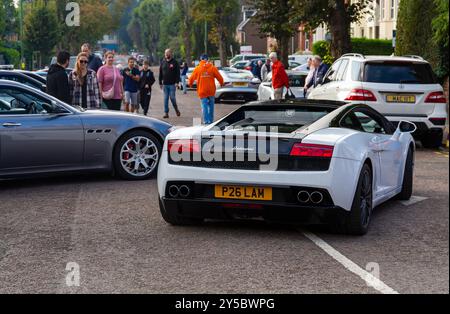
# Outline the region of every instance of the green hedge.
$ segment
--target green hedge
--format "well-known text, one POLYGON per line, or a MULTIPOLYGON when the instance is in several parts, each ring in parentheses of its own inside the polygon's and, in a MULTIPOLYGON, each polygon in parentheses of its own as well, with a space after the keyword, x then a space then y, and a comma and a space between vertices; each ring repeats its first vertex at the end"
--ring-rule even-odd
MULTIPOLYGON (((371 39, 363 38, 351 38, 352 50, 353 53, 359 53, 365 55, 391 55, 393 52, 392 41, 390 40, 371 39)), ((333 63, 334 60, 331 55, 330 50, 330 44, 326 41, 319 41, 313 44, 313 53, 319 55, 323 58, 325 63, 329 64, 333 63)))
POLYGON ((352 52, 361 54, 366 55, 390 55, 394 52, 394 48, 392 46, 392 40, 371 39, 363 38, 352 38, 351 42, 352 46, 352 52))
POLYGON ((20 52, 14 49, 0 46, 0 54, 3 55, 5 60, 6 64, 13 64, 16 68, 19 66, 20 60, 20 52))

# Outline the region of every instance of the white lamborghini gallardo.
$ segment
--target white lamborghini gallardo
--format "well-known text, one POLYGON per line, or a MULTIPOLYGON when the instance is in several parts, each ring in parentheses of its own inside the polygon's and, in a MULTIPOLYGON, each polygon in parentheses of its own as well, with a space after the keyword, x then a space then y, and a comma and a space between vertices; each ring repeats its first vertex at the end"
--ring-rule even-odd
POLYGON ((411 135, 416 129, 416 125, 402 120, 397 129, 385 118, 369 106, 339 102, 303 100, 288 100, 251 103, 240 108, 211 125, 179 129, 173 132, 166 138, 158 171, 158 186, 161 214, 168 223, 176 225, 201 223, 206 219, 263 219, 267 221, 295 223, 328 223, 349 234, 365 234, 368 229, 373 208, 391 198, 409 199, 412 193, 415 144, 411 135))

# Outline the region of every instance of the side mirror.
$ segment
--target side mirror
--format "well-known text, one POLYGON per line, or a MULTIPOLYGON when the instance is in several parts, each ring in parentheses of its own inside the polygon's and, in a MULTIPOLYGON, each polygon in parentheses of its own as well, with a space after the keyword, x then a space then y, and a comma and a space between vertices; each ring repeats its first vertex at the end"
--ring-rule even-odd
POLYGON ((400 121, 400 122, 398 126, 398 130, 402 133, 412 133, 416 131, 417 130, 417 126, 413 123, 408 121, 400 121))

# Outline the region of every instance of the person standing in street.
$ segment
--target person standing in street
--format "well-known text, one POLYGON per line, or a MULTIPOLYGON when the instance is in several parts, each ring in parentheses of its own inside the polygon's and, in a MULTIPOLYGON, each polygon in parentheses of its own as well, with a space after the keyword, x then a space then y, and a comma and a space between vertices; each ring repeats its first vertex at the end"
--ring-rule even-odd
POLYGON ((79 106, 86 109, 100 109, 101 99, 96 73, 92 70, 88 68, 88 60, 89 56, 85 53, 80 53, 77 57, 75 68, 69 75, 69 88, 71 100, 71 104, 74 106, 79 106))
POLYGON ((270 59, 266 59, 266 62, 262 65, 261 70, 261 81, 265 81, 267 77, 267 76, 271 71, 271 61, 270 59))
POLYGON ((147 116, 150 106, 152 89, 152 85, 155 83, 155 79, 154 74, 151 70, 149 66, 150 66, 149 61, 145 60, 143 63, 143 67, 140 73, 140 100, 141 106, 143 110, 144 115, 147 116))
POLYGON ((313 78, 309 83, 306 88, 309 89, 310 87, 314 87, 314 88, 323 83, 323 79, 324 79, 327 72, 328 72, 329 66, 323 62, 321 57, 317 55, 318 56, 314 56, 313 61, 313 65, 315 69, 314 73, 313 78))
POLYGON ((81 52, 85 53, 89 56, 88 60, 89 62, 87 67, 95 72, 99 72, 98 71, 103 64, 102 60, 96 55, 92 53, 90 45, 87 43, 86 43, 81 46, 81 52))
POLYGON ((123 77, 120 72, 118 68, 114 66, 114 52, 106 52, 105 54, 106 64, 100 68, 97 73, 97 77, 99 84, 100 92, 104 103, 109 110, 120 111, 124 95, 123 82, 123 77))
POLYGON ((181 78, 182 82, 183 94, 187 95, 187 73, 189 68, 186 62, 183 62, 181 72, 181 78))
POLYGON ((125 102, 125 111, 133 113, 139 113, 139 101, 138 97, 139 91, 140 73, 139 69, 135 67, 135 62, 136 62, 135 58, 131 57, 128 60, 128 66, 124 69, 122 74, 124 78, 125 102))
POLYGON ((66 51, 60 51, 57 56, 57 63, 51 65, 48 71, 47 79, 46 84, 48 94, 68 104, 71 104, 68 76, 66 70, 69 64, 70 58, 70 53, 66 51))
POLYGON ((283 97, 283 91, 284 87, 289 88, 289 79, 284 66, 282 62, 278 60, 276 52, 272 52, 269 56, 272 63, 272 86, 274 90, 274 100, 281 100, 283 97))
POLYGON ((256 64, 253 68, 252 71, 252 75, 253 73, 254 77, 260 79, 258 80, 262 80, 261 72, 263 64, 262 60, 258 60, 256 64))
POLYGON ((214 111, 215 99, 216 87, 215 80, 217 79, 220 85, 223 86, 224 82, 223 78, 216 67, 210 63, 207 55, 202 55, 200 63, 194 70, 192 74, 189 79, 189 86, 192 86, 195 81, 197 81, 197 92, 201 102, 203 117, 203 123, 206 125, 213 123, 214 119, 214 111))
POLYGON ((162 117, 166 119, 169 118, 169 97, 170 99, 178 118, 181 114, 179 110, 176 99, 176 89, 180 82, 180 68, 178 63, 173 57, 171 49, 166 49, 164 58, 161 63, 160 67, 159 76, 159 81, 160 87, 164 93, 164 107, 165 115, 162 117))

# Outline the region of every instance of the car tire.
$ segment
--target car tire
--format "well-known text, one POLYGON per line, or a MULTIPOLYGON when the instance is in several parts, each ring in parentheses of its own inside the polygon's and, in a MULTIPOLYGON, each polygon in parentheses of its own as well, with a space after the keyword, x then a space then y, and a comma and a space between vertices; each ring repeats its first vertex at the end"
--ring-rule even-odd
POLYGON ((349 235, 364 235, 367 233, 370 223, 371 216, 373 209, 373 192, 372 185, 373 187, 372 179, 373 181, 372 171, 369 165, 366 163, 363 167, 360 174, 352 205, 351 211, 347 214, 339 231, 349 235))
POLYGON ((165 207, 160 197, 158 197, 159 201, 159 206, 161 214, 164 220, 168 223, 175 226, 180 226, 197 225, 201 224, 204 220, 200 218, 196 218, 186 217, 178 215, 172 211, 165 208, 165 207))
POLYGON ((413 151, 410 147, 408 153, 405 164, 405 169, 403 179, 402 188, 401 192, 397 195, 397 199, 402 200, 408 200, 411 198, 413 190, 413 186, 414 164, 414 160, 413 151))
POLYGON ((442 132, 428 132, 421 140, 421 142, 424 148, 431 149, 436 149, 442 146, 442 142, 443 136, 442 132))
MULTIPOLYGON (((145 180, 150 178, 156 174, 160 157, 162 152, 162 142, 149 132, 141 130, 135 130, 127 133, 120 138, 116 144, 113 154, 113 161, 115 173, 121 178, 125 180, 145 180), (123 150, 128 144, 137 139, 140 139, 140 145, 147 145, 148 150, 146 151, 157 155, 154 159, 145 160, 144 156, 143 158, 133 162, 134 161, 129 162, 131 168, 138 162, 141 164, 135 173, 130 169, 127 170, 126 162, 124 154, 127 154, 123 150), (148 168, 144 170, 145 166, 141 162, 142 159, 147 164, 148 168), (151 161, 151 165, 147 162, 151 161)), ((146 153, 141 151, 142 147, 135 152, 139 151, 143 154, 146 153)))

